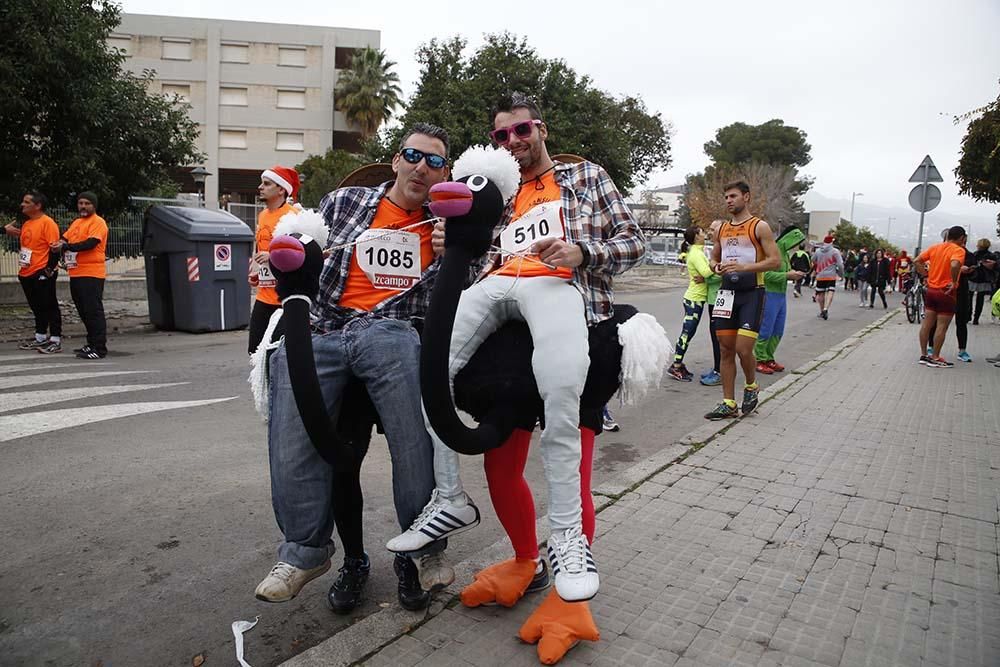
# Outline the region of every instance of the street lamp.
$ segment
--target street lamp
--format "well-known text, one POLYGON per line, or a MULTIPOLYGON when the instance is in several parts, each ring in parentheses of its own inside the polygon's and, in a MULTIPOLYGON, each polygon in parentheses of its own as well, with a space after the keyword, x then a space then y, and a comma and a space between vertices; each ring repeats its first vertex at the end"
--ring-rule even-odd
POLYGON ((199 198, 199 207, 205 207, 204 196, 206 179, 212 175, 209 171, 202 166, 199 165, 191 170, 190 174, 195 183, 199 198))
POLYGON ((852 192, 851 215, 851 223, 853 226, 855 222, 854 217, 854 213, 855 199, 860 196, 864 196, 864 193, 856 192, 852 192))
POLYGON ((888 219, 887 235, 886 239, 889 244, 891 245, 891 224, 894 219, 896 219, 892 216, 889 216, 888 219))

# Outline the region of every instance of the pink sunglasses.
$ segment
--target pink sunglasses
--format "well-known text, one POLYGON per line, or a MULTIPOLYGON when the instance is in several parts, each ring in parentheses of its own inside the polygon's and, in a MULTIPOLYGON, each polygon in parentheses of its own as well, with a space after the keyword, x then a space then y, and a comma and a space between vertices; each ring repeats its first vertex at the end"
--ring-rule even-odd
POLYGON ((541 125, 542 121, 537 119, 533 119, 514 124, 510 126, 496 129, 488 133, 491 139, 498 145, 505 145, 511 140, 511 132, 521 139, 531 136, 532 128, 536 125, 541 125))

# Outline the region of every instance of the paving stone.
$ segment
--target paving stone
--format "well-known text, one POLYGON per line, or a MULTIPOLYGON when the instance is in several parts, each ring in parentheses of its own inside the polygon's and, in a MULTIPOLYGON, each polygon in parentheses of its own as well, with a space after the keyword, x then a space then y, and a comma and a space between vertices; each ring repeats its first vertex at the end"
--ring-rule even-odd
POLYGON ((766 641, 762 643, 744 640, 738 637, 730 636, 708 628, 704 628, 697 635, 685 652, 684 657, 697 661, 696 664, 714 667, 754 667, 766 650, 766 641))
POLYGON ((434 651, 433 647, 411 636, 404 635, 364 663, 368 667, 411 667, 418 664, 434 651))
POLYGON ((814 661, 824 665, 839 666, 846 643, 846 638, 838 635, 830 635, 824 628, 808 624, 792 618, 786 618, 781 620, 769 644, 770 648, 814 661))

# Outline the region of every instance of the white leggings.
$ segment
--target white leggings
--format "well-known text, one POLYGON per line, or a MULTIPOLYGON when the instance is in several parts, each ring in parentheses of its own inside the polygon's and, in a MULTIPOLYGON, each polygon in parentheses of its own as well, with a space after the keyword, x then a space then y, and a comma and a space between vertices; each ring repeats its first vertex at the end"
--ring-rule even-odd
MULTIPOLYGON (((449 377, 451 382, 484 341, 508 320, 521 319, 529 326, 533 341, 532 369, 545 408, 545 428, 541 436, 542 457, 548 485, 550 528, 555 533, 581 525, 579 403, 589 367, 589 341, 582 296, 572 284, 563 279, 548 276, 524 278, 491 275, 463 292, 458 307, 449 352, 449 377)), ((442 442, 428 425, 435 448, 434 463, 436 485, 443 496, 453 499, 462 493, 459 456, 442 442)))

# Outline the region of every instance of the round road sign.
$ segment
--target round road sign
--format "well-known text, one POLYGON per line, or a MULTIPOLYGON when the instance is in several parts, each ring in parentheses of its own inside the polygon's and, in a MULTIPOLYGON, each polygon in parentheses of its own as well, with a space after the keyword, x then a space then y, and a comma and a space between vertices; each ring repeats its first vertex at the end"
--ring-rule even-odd
POLYGON ((921 184, 914 187, 909 194, 908 200, 911 207, 918 212, 929 212, 938 206, 941 200, 941 193, 939 188, 932 184, 921 184), (924 194, 924 188, 927 187, 926 200, 924 194))

